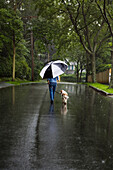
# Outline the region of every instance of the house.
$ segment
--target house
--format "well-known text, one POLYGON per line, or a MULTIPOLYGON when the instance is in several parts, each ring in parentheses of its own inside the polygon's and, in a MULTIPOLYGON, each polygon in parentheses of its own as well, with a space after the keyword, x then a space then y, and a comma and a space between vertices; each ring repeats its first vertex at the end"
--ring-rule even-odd
POLYGON ((66 71, 66 74, 74 74, 75 72, 76 67, 74 66, 76 66, 76 62, 69 62, 68 67, 66 71))

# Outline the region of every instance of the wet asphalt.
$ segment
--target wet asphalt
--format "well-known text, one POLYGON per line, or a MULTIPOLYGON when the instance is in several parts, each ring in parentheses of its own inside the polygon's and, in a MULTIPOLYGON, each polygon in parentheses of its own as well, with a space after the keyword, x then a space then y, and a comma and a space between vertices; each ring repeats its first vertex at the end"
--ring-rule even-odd
POLYGON ((47 84, 39 84, 19 86, 14 86, 0 89, 0 170, 72 170, 113 170, 113 98, 108 97, 104 96, 90 88, 85 85, 69 84, 65 84, 61 83, 63 84, 58 84, 57 89, 58 92, 63 89, 67 91, 69 95, 69 97, 67 105, 62 105, 62 101, 61 97, 57 92, 55 95, 55 99, 54 104, 50 104, 49 93, 47 84))

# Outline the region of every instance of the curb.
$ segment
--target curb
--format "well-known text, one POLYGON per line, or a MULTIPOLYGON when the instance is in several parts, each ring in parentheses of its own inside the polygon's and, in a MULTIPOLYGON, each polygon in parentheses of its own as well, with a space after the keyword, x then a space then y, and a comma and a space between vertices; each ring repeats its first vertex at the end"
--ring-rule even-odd
POLYGON ((0 89, 8 87, 16 86, 13 84, 6 83, 4 82, 0 82, 0 89))
POLYGON ((43 82, 31 82, 25 83, 21 83, 17 85, 4 82, 0 82, 0 89, 10 87, 16 86, 14 87, 18 86, 27 85, 32 85, 35 84, 33 85, 38 84, 46 84, 43 82))
POLYGON ((89 86, 89 87, 103 94, 104 95, 108 96, 112 96, 113 94, 113 93, 109 93, 97 88, 90 85, 89 86))

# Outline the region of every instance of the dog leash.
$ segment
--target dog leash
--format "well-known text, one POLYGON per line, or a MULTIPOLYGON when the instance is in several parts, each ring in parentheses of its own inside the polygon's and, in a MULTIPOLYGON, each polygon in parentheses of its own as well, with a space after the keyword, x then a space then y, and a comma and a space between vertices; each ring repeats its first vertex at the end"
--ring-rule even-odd
POLYGON ((61 92, 55 91, 56 93, 61 94, 61 92))

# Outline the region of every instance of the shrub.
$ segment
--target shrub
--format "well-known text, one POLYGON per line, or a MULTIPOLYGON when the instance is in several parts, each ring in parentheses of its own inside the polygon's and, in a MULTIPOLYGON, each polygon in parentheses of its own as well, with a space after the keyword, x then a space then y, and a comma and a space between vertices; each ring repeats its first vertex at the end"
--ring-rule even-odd
POLYGON ((23 79, 27 79, 30 80, 31 78, 31 69, 28 65, 25 58, 23 57, 20 59, 22 60, 16 61, 16 65, 15 68, 16 66, 15 70, 17 71, 15 71, 16 77, 23 79))
POLYGON ((97 69, 97 73, 101 72, 106 71, 106 70, 111 68, 111 64, 102 64, 100 65, 99 65, 97 69))
POLYGON ((62 75, 61 76, 61 81, 68 82, 76 82, 76 79, 75 74, 70 74, 68 75, 64 74, 62 75))

